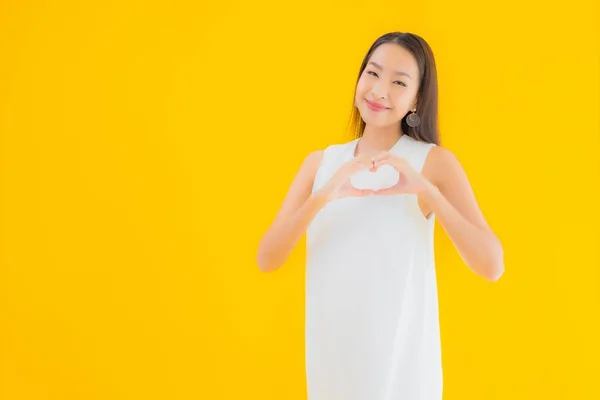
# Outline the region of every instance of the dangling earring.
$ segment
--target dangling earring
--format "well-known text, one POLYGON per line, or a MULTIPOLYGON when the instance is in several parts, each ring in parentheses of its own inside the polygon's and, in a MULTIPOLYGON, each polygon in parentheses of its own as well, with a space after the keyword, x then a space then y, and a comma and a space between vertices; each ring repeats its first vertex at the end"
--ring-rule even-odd
POLYGON ((406 123, 411 127, 413 128, 419 125, 420 123, 420 118, 416 113, 416 109, 415 112, 411 112, 407 117, 406 119, 406 123))

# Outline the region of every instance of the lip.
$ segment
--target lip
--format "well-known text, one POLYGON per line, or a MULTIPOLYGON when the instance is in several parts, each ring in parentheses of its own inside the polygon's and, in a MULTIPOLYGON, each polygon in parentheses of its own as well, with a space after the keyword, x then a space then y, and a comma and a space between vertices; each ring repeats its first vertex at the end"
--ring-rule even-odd
POLYGON ((377 103, 372 102, 366 99, 365 100, 365 101, 367 105, 371 110, 376 111, 384 111, 390 108, 381 105, 377 103))

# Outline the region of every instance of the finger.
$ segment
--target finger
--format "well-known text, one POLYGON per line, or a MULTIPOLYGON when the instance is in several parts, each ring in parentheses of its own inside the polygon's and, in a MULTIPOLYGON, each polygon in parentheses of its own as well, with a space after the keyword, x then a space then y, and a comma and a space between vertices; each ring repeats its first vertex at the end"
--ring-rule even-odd
POLYGON ((382 159, 374 163, 374 168, 378 168, 382 166, 383 165, 390 165, 392 166, 399 171, 403 169, 404 164, 404 160, 400 158, 396 157, 388 157, 384 159, 382 159))
POLYGON ((368 165, 372 165, 372 159, 366 156, 361 156, 357 158, 356 157, 355 162, 358 164, 368 166, 368 165))
POLYGON ((366 159, 359 160, 354 162, 351 168, 353 172, 357 172, 363 170, 369 169, 373 167, 373 164, 370 159, 366 159))
POLYGON ((386 151, 382 151, 373 157, 372 160, 373 163, 376 163, 382 160, 389 158, 390 154, 390 153, 386 151))
POLYGON ((389 159, 383 159, 373 163, 373 169, 377 169, 384 165, 394 165, 392 161, 389 159))
POLYGON ((387 188, 383 189, 375 190, 374 195, 379 196, 387 196, 391 195, 400 194, 401 192, 393 188, 387 188))
POLYGON ((363 154, 362 154, 353 158, 353 161, 358 162, 362 162, 370 160, 370 158, 363 154))
POLYGON ((352 185, 350 181, 346 181, 346 183, 344 184, 342 189, 344 193, 348 196, 355 197, 362 197, 374 195, 375 190, 369 189, 359 189, 352 185))
POLYGON ((400 194, 404 193, 400 184, 399 184, 394 185, 394 186, 382 189, 379 189, 374 191, 374 195, 381 196, 400 194))
POLYGON ((350 191, 350 195, 354 197, 364 197, 371 196, 375 194, 375 191, 371 189, 359 189, 351 186, 350 191))

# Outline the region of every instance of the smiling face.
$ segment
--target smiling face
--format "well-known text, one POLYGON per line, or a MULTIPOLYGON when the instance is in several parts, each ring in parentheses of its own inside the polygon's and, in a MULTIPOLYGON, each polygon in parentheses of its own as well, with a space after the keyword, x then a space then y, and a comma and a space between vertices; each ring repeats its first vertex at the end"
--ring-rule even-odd
POLYGON ((384 127, 396 124, 410 111, 415 111, 419 84, 419 71, 417 62, 411 53, 399 45, 392 43, 385 43, 375 49, 358 81, 356 90, 355 103, 365 124, 380 127, 384 127))

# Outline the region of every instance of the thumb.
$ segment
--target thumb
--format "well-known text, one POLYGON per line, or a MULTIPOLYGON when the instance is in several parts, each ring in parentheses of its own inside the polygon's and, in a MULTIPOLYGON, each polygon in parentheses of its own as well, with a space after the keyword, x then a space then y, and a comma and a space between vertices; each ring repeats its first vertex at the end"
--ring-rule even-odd
POLYGON ((360 189, 353 186, 349 178, 344 184, 342 188, 343 196, 346 197, 364 197, 371 196, 375 194, 375 191, 371 189, 360 189))

